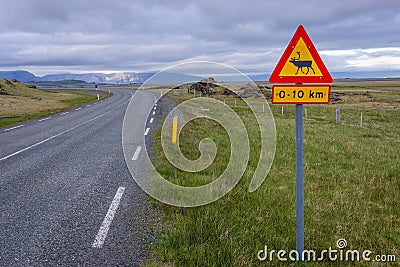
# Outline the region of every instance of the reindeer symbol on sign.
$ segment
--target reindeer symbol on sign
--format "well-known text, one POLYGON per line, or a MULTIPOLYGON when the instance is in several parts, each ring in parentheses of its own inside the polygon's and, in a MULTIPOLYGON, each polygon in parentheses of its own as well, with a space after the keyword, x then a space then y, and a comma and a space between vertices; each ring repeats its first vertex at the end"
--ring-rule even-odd
POLYGON ((312 66, 312 60, 300 60, 300 51, 295 53, 297 53, 298 54, 298 58, 293 57, 288 61, 298 68, 295 74, 296 76, 298 73, 300 69, 302 73, 306 75, 309 73, 310 67, 313 72, 315 75, 315 72, 312 66), (305 66, 307 69, 306 73, 305 71, 304 73, 303 69, 305 66))

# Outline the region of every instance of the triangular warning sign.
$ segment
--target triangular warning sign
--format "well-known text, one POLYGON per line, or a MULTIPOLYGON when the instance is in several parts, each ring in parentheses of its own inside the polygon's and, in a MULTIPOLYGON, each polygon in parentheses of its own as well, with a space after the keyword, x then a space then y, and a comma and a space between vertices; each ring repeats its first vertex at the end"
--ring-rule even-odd
POLYGON ((301 24, 296 31, 289 44, 271 75, 268 82, 275 83, 332 83, 333 81, 331 76, 324 64, 303 26, 301 24))

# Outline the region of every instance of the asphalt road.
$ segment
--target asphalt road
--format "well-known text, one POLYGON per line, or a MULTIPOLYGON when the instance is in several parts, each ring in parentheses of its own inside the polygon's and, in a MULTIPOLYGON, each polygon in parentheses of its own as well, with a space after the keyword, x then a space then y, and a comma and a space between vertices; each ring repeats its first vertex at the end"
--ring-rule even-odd
MULTIPOLYGON (((153 228, 154 210, 149 202, 147 195, 137 186, 127 168, 123 155, 121 134, 125 111, 134 91, 119 89, 111 89, 113 96, 107 100, 73 109, 66 113, 56 114, 50 117, 27 122, 16 128, 0 129, 0 266, 136 266, 148 259, 146 248, 154 239, 153 228)), ((139 101, 149 98, 149 93, 141 92, 135 96, 137 110, 150 110, 155 101, 139 101)), ((147 117, 139 113, 137 133, 143 139, 143 133, 148 126, 147 117)), ((146 171, 140 169, 140 158, 138 155, 138 174, 144 175, 146 171)))

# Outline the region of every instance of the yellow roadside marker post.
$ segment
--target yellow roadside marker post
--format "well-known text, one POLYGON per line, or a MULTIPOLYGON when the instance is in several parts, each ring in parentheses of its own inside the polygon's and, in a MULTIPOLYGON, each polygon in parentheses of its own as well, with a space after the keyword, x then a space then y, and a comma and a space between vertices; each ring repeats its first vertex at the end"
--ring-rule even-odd
POLYGON ((175 144, 176 144, 177 138, 177 134, 178 122, 178 118, 177 116, 173 118, 172 133, 172 143, 175 144))

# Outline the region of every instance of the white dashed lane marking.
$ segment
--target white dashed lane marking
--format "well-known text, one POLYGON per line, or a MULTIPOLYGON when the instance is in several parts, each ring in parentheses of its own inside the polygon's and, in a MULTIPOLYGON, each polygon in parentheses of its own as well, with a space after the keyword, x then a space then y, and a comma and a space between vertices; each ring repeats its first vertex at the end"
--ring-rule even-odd
POLYGON ((132 158, 132 160, 137 160, 140 152, 141 150, 141 146, 138 146, 132 158))
POLYGON ((121 199, 125 190, 125 187, 119 187, 112 202, 100 228, 92 245, 93 248, 101 248, 103 245, 108 233, 111 224, 119 205, 121 199))

